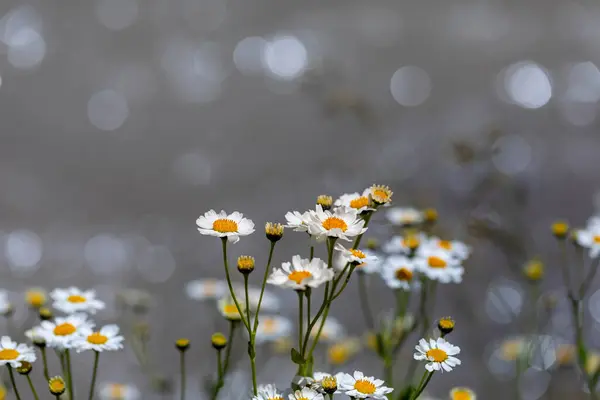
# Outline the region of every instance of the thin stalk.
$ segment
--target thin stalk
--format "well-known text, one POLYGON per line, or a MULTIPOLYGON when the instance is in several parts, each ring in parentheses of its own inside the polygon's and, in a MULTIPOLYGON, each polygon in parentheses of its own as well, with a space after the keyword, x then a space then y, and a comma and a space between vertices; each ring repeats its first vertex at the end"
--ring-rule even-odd
POLYGON ((222 364, 222 358, 221 356, 222 350, 217 350, 218 374, 218 380, 215 386, 212 398, 214 400, 216 399, 220 390, 224 384, 224 379, 226 374, 228 370, 231 352, 233 345, 234 334, 236 330, 237 326, 237 321, 230 321, 230 325, 227 342, 225 354, 225 359, 222 364))
POLYGON ((425 371, 425 374, 424 374, 418 389, 415 393, 411 398, 411 400, 416 400, 419 396, 424 390, 430 381, 434 373, 434 371, 431 372, 425 371))
POLYGON ((21 400, 20 394, 19 394, 17 386, 15 381, 13 369, 10 365, 7 365, 9 372, 10 380, 14 390, 15 394, 17 400, 21 400))
POLYGON ((180 387, 180 398, 181 400, 185 400, 186 388, 186 384, 185 363, 185 351, 181 350, 180 350, 180 372, 181 376, 180 387))
POLYGON ((254 324, 253 328, 253 332, 256 333, 258 326, 258 317, 260 310, 268 276, 270 269, 273 254, 276 242, 271 242, 268 259, 261 287, 261 290, 256 310, 254 324))
POLYGON ((230 324, 230 328, 228 337, 227 341, 227 345, 225 353, 225 358, 224 362, 223 375, 227 373, 229 365, 230 358, 231 352, 234 336, 235 330, 236 332, 237 325, 236 321, 231 321, 230 324))
POLYGON ((98 351, 94 351, 94 361, 92 377, 89 394, 89 400, 92 400, 94 395, 95 389, 95 385, 96 381, 99 358, 100 353, 98 351))
POLYGON ((43 366, 43 373, 46 380, 47 381, 49 381, 50 378, 49 373, 47 361, 46 348, 44 347, 40 347, 40 351, 42 356, 43 366))
POLYGON ((311 259, 311 262, 314 257, 314 245, 311 245, 310 248, 310 261, 311 259))
POLYGON ((248 278, 248 274, 244 274, 244 285, 247 319, 249 324, 248 327, 249 340, 248 347, 248 353, 251 365, 252 380, 253 386, 253 393, 255 397, 257 394, 256 367, 255 356, 255 344, 254 340, 255 336, 255 332, 249 328, 251 322, 249 297, 248 278))
POLYGON ((71 364, 70 351, 71 350, 67 349, 65 351, 65 355, 66 365, 68 374, 68 378, 67 385, 68 383, 69 396, 70 400, 72 400, 75 398, 73 388, 73 380, 71 364))
POLYGON ((303 313, 303 292, 300 290, 297 291, 298 297, 299 310, 298 317, 298 325, 299 329, 298 336, 298 351, 301 352, 303 343, 303 320, 304 322, 303 313))
MULTIPOLYGON (((239 312, 242 310, 235 294, 231 280, 228 266, 227 251, 227 237, 222 238, 223 261, 226 275, 226 279, 230 292, 230 294, 239 312)), ((246 319, 243 312, 240 312, 241 319, 249 333, 252 332, 250 328, 249 323, 246 319)))
POLYGON ((369 330, 373 331, 375 326, 370 307, 369 302, 367 289, 365 280, 366 278, 364 273, 358 273, 359 292, 359 296, 362 314, 366 324, 369 330))
POLYGON ((36 390, 32 382, 30 375, 28 375, 30 374, 26 375, 27 380, 30 387, 35 400, 39 400, 39 398, 37 394, 36 390))
POLYGON ((224 383, 224 372, 222 362, 222 349, 218 349, 217 352, 217 372, 218 376, 217 379, 217 383, 214 388, 213 393, 212 399, 214 400, 217 398, 218 394, 224 383))
MULTIPOLYGON (((307 288, 305 292, 306 300, 307 298, 306 317, 306 323, 307 329, 310 324, 311 320, 311 292, 312 292, 311 288, 307 288)), ((303 350, 302 348, 298 350, 303 354, 303 350)), ((308 337, 308 332, 306 334, 308 337)))
MULTIPOLYGON (((421 293, 419 307, 419 322, 421 325, 420 336, 424 338, 424 335, 427 330, 427 320, 426 322, 428 289, 427 280, 423 277, 421 280, 421 293)), ((417 365, 417 360, 411 359, 404 381, 411 382, 413 381, 413 377, 416 371, 417 365)))

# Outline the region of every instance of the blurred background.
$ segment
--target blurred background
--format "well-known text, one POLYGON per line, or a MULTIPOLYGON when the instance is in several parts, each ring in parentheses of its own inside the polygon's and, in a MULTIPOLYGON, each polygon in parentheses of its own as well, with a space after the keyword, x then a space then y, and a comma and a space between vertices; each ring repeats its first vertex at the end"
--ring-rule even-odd
MULTIPOLYGON (((198 235, 194 219, 210 208, 242 211, 261 227, 265 221, 283 222, 285 211, 310 209, 317 195, 360 191, 374 182, 392 186, 395 204, 438 208, 442 232, 475 246, 463 286, 443 286, 436 314, 454 314, 459 326, 453 342, 464 348, 463 367, 435 379, 430 392, 443 399, 451 385, 471 385, 486 399, 506 399, 510 368, 494 361, 494 343, 523 332, 520 322, 526 289, 518 271, 523 262, 537 255, 551 261, 557 253, 547 226, 559 216, 581 225, 600 203, 598 104, 600 97, 600 5, 590 1, 393 1, 157 0, 24 1, 5 0, 0 3, 0 205, 3 217, 0 229, 0 271, 4 287, 15 298, 15 322, 22 327, 32 323, 20 299, 26 287, 94 287, 109 305, 99 318, 111 322, 117 317, 114 294, 128 286, 152 292, 152 341, 159 371, 176 375, 173 339, 184 335, 192 338, 193 382, 214 370, 208 339, 213 330, 214 309, 188 300, 183 290, 187 280, 223 276, 218 241, 198 235)), ((523 399, 585 397, 575 370, 560 372, 533 369, 523 384, 523 399)), ((135 370, 135 357, 128 351, 101 359, 100 381, 128 381, 146 389, 147 381, 135 370)), ((362 322, 353 316, 356 289, 352 284, 333 314, 355 334, 362 334, 362 322)), ((231 255, 252 254, 263 263, 269 246, 261 233, 235 244, 231 255)), ((295 370, 286 357, 274 358, 266 364, 261 379, 286 382, 295 370)), ((276 250, 275 263, 282 262, 307 245, 290 231, 276 250)), ((559 301, 555 319, 548 321, 547 333, 569 342, 570 326, 559 301)), ((391 230, 381 218, 372 227, 368 235, 384 240, 391 230)), ((282 291, 282 314, 295 310, 295 295, 282 291)), ((79 356, 81 380, 91 371, 91 357, 79 356)), ((600 295, 593 297, 588 311, 600 321, 600 295)), ((364 370, 380 367, 367 355, 354 364, 364 370)), ((549 273, 543 289, 559 288, 555 273, 549 273)), ((377 293, 372 301, 377 310, 392 300, 377 293)), ((600 346, 596 326, 590 326, 592 343, 600 346)), ((242 350, 240 369, 246 368, 242 350)))

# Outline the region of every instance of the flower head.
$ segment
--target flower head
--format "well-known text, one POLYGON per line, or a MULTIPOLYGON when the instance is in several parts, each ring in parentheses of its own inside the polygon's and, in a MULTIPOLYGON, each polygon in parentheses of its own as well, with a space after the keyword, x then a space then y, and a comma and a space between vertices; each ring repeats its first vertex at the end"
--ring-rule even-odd
POLYGON ((412 233, 404 236, 393 236, 388 242, 384 243, 382 249, 385 253, 394 254, 398 253, 407 255, 412 256, 414 253, 422 244, 427 243, 427 237, 422 233, 416 234, 412 233))
POLYGON ((224 296, 228 290, 226 281, 208 278, 207 279, 195 280, 191 281, 186 284, 185 290, 188 297, 194 300, 218 299, 224 296))
POLYGON ((279 241, 282 237, 284 233, 284 226, 281 224, 277 223, 267 222, 265 225, 265 230, 266 236, 271 242, 275 242, 279 241))
POLYGON ((53 300, 53 308, 65 313, 70 314, 77 312, 86 312, 91 314, 95 314, 97 310, 104 309, 105 305, 104 303, 96 298, 96 294, 94 290, 83 291, 75 287, 71 287, 66 289, 56 289, 51 292, 50 296, 53 300))
POLYGON ((440 250, 448 252, 453 258, 459 261, 464 261, 470 256, 471 250, 469 246, 462 242, 454 240, 444 240, 436 237, 432 237, 427 242, 427 246, 440 250))
POLYGON ((577 238, 577 243, 581 246, 588 249, 590 258, 597 258, 600 254, 600 225, 594 225, 578 231, 577 238))
POLYGON ((298 232, 304 232, 308 231, 308 227, 309 219, 310 212, 301 213, 297 211, 286 212, 285 216, 287 223, 284 227, 290 228, 298 232))
POLYGON ((334 343, 328 347, 327 351, 327 355, 328 363, 332 365, 340 365, 344 364, 357 354, 358 354, 361 348, 360 340, 353 338, 342 340, 334 343))
POLYGON ((316 204, 320 206, 325 210, 328 210, 332 208, 333 200, 332 196, 326 195, 319 195, 317 198, 316 204))
POLYGON ((79 339, 82 331, 89 332, 95 325, 87 319, 87 315, 80 313, 78 314, 73 314, 66 317, 58 317, 53 321, 42 321, 39 329, 35 332, 43 336, 47 343, 48 347, 56 348, 60 350, 74 348, 74 342, 79 339))
POLYGON ((48 386, 50 393, 56 396, 62 395, 65 391, 66 390, 66 386, 64 381, 63 378, 59 376, 55 376, 55 377, 50 378, 48 382, 48 386))
POLYGON ((17 368, 21 366, 22 362, 27 362, 32 363, 37 359, 33 348, 24 344, 18 344, 14 342, 7 336, 2 336, 0 339, 0 366, 9 365, 10 367, 17 368))
POLYGON ((25 300, 28 305, 33 308, 39 308, 45 305, 47 300, 46 290, 39 288, 29 288, 25 293, 25 300))
POLYGON ((137 400, 141 399, 141 394, 138 388, 131 384, 124 384, 118 383, 106 382, 99 385, 98 392, 100 400, 137 400))
POLYGON ((243 274, 247 274, 253 271, 255 266, 255 261, 254 257, 243 255, 238 257, 237 264, 237 270, 243 274))
POLYGON ((539 259, 536 258, 529 261, 524 265, 523 269, 523 273, 527 279, 533 282, 539 281, 543 278, 544 274, 544 266, 543 262, 539 259))
POLYGON ((293 257, 291 262, 284 262, 280 269, 275 269, 268 278, 267 282, 274 285, 288 287, 297 290, 304 290, 308 287, 314 288, 334 278, 334 270, 327 268, 326 264, 319 258, 307 259, 303 259, 298 255, 293 257))
POLYGON ((175 343, 175 347, 182 352, 187 350, 190 346, 190 340, 186 338, 179 338, 181 339, 177 339, 175 343))
POLYGON ((450 317, 445 317, 438 320, 438 330, 443 334, 441 335, 446 335, 450 333, 454 330, 455 325, 455 321, 450 317))
POLYGON ((350 248, 348 249, 340 243, 336 243, 335 249, 340 252, 341 259, 343 260, 342 264, 350 263, 355 264, 357 268, 361 268, 370 264, 375 264, 377 257, 372 253, 358 249, 350 248))
POLYGON ((238 321, 242 319, 242 315, 245 311, 243 303, 238 303, 241 309, 239 311, 233 299, 230 295, 226 295, 218 301, 217 305, 220 312, 227 320, 234 321, 238 321))
POLYGON ((558 238, 565 238, 567 235, 569 230, 569 226, 567 222, 565 221, 556 221, 551 225, 551 229, 554 236, 558 238))
POLYGON ((330 374, 322 372, 315 372, 313 376, 314 376, 314 381, 311 385, 311 388, 320 392, 328 394, 333 394, 337 392, 337 378, 330 374))
POLYGON ((450 400, 476 400, 476 394, 471 389, 464 387, 456 387, 450 390, 450 400))
POLYGON ((354 371, 353 375, 345 373, 340 373, 335 377, 337 378, 339 391, 350 397, 357 398, 364 398, 385 399, 387 394, 391 393, 394 389, 384 386, 384 381, 373 377, 368 377, 359 371, 354 371))
POLYGON ((214 349, 220 350, 226 347, 227 345, 227 338, 222 333, 218 332, 214 333, 211 337, 211 343, 214 349))
POLYGON ((325 400, 322 394, 308 387, 305 387, 300 390, 296 390, 296 391, 288 395, 288 400, 325 400))
POLYGON ((427 363, 425 367, 427 371, 450 371, 456 366, 461 364, 461 362, 458 358, 454 357, 460 353, 460 348, 451 344, 441 337, 436 340, 430 339, 428 343, 425 339, 421 339, 415 348, 417 352, 414 355, 414 359, 426 361, 427 363))
POLYGON ((433 248, 429 246, 419 248, 417 256, 414 260, 415 265, 418 270, 427 276, 430 280, 436 280, 442 283, 451 283, 449 282, 460 283, 462 280, 462 276, 464 272, 464 268, 447 252, 443 250, 433 248))
POLYGON ((416 276, 416 269, 413 260, 402 255, 391 255, 385 262, 381 271, 381 275, 387 286, 393 289, 400 289, 408 291, 412 288, 418 287, 419 282, 416 276))
POLYGON ((257 391, 257 395, 252 397, 252 400, 284 400, 282 393, 277 390, 276 386, 271 384, 265 385, 260 385, 257 391))
POLYGON ((380 185, 374 185, 369 187, 366 191, 374 203, 378 205, 383 205, 391 203, 393 193, 388 186, 380 185))
POLYGON ((364 226, 365 221, 360 218, 355 210, 345 207, 338 207, 331 211, 324 211, 321 206, 317 206, 315 211, 310 211, 308 226, 308 232, 313 235, 318 239, 326 237, 332 237, 350 241, 352 238, 362 234, 367 230, 364 226))
POLYGON ((256 343, 258 344, 269 341, 274 341, 283 337, 288 337, 292 335, 293 325, 289 319, 278 315, 261 315, 259 318, 259 323, 256 335, 256 343))
POLYGON ((234 243, 239 242, 239 237, 249 235, 254 232, 254 223, 249 219, 243 217, 243 214, 237 211, 229 214, 222 210, 220 213, 216 213, 213 209, 198 218, 196 222, 199 232, 204 235, 216 236, 223 238, 227 238, 229 242, 234 243))
POLYGON ((344 194, 337 199, 334 204, 337 207, 346 207, 350 208, 354 210, 359 214, 365 212, 374 210, 373 206, 372 201, 369 195, 369 188, 361 194, 357 193, 357 192, 349 194, 344 194))
POLYGON ((393 207, 386 211, 386 216, 389 221, 394 225, 401 226, 413 226, 419 224, 423 222, 424 218, 423 212, 417 209, 408 207, 393 207))
POLYGON ((8 293, 4 290, 0 290, 0 315, 5 316, 11 315, 13 311, 13 307, 11 303, 9 302, 8 297, 8 293))
POLYGON ((98 331, 94 331, 91 327, 84 327, 79 330, 79 337, 75 339, 73 346, 78 352, 89 350, 93 350, 97 352, 110 351, 115 351, 123 348, 123 343, 124 337, 119 335, 119 330, 118 326, 113 324, 114 325, 107 325, 103 327, 98 331))
POLYGON ((31 372, 32 368, 32 364, 29 362, 25 361, 21 361, 21 365, 18 367, 16 369, 17 372, 22 375, 27 375, 31 372))
POLYGON ((434 208, 428 208, 422 211, 425 222, 432 223, 436 222, 438 218, 438 211, 434 208))

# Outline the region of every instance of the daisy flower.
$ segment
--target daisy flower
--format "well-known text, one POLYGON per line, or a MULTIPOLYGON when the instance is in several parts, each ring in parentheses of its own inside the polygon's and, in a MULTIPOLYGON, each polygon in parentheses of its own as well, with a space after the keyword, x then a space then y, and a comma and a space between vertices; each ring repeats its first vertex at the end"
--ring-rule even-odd
MULTIPOLYGON (((278 297, 269 291, 265 290, 263 296, 260 311, 266 311, 273 312, 279 310, 280 301, 278 297)), ((248 289, 249 304, 251 311, 256 311, 260 297, 261 289, 258 287, 249 286, 248 289)), ((236 298, 241 299, 245 299, 245 289, 243 284, 239 283, 233 283, 234 291, 236 298)))
POLYGON ((78 312, 87 312, 91 314, 95 314, 97 310, 105 309, 105 303, 95 298, 96 294, 94 290, 89 290, 83 291, 75 287, 71 287, 66 289, 56 289, 51 292, 50 296, 53 300, 53 308, 65 313, 70 314, 78 312))
POLYGON ((0 290, 0 315, 6 315, 10 313, 13 309, 12 305, 8 300, 8 293, 4 290, 0 290))
POLYGON ((94 331, 89 327, 80 328, 79 336, 73 343, 74 348, 79 352, 89 350, 93 350, 97 352, 118 350, 123 348, 123 343, 124 337, 119 335, 119 327, 116 325, 106 325, 98 331, 94 331))
POLYGON ((460 348, 451 344, 442 338, 436 338, 438 340, 430 339, 428 343, 425 339, 421 339, 415 348, 418 353, 414 353, 414 360, 422 360, 428 362, 425 366, 426 370, 431 372, 436 371, 450 371, 456 366, 461 364, 461 362, 458 358, 454 357, 460 353, 460 348))
POLYGON ((341 272, 346 266, 346 264, 350 261, 348 257, 354 257, 354 260, 358 259, 363 261, 357 265, 355 271, 368 274, 376 272, 379 272, 381 265, 381 261, 375 253, 369 250, 343 249, 347 252, 340 251, 334 256, 333 265, 334 269, 341 272), (359 257, 364 254, 364 259, 359 257))
POLYGON ((358 268, 364 264, 374 263, 378 259, 375 255, 371 253, 366 253, 361 250, 352 248, 348 249, 340 243, 336 243, 335 249, 339 251, 341 258, 345 260, 346 263, 350 262, 356 264, 358 268))
POLYGON ((22 362, 27 362, 31 363, 35 362, 36 358, 35 352, 33 348, 24 344, 18 344, 14 342, 7 336, 2 336, 0 339, 0 366, 8 365, 13 368, 17 368, 20 367, 22 362))
POLYGON ((322 372, 315 372, 313 375, 314 379, 311 384, 311 388, 318 391, 322 393, 332 394, 338 392, 337 387, 337 378, 330 374, 322 372))
POLYGON ((422 223, 424 220, 424 216, 423 212, 417 209, 408 207, 407 208, 401 207, 393 207, 386 211, 386 217, 393 225, 402 226, 413 226, 422 223))
POLYGON ((131 384, 124 384, 118 383, 106 382, 99 385, 98 389, 98 393, 100 400, 136 400, 141 399, 141 394, 137 387, 131 384))
MULTIPOLYGON (((346 337, 346 330, 342 324, 336 319, 334 317, 328 316, 326 320, 320 335, 319 341, 328 342, 337 342, 342 339, 346 337)), ((313 339, 315 338, 322 319, 320 317, 312 330, 310 334, 310 338, 313 339)))
POLYGON ((25 336, 31 341, 35 343, 37 341, 41 341, 45 342, 45 330, 40 326, 35 326, 30 329, 25 331, 25 336))
POLYGON ((302 213, 296 211, 286 212, 285 216, 287 223, 284 227, 290 228, 298 232, 304 232, 308 231, 309 211, 302 213))
POLYGON ((339 207, 347 207, 355 210, 359 214, 367 211, 371 211, 375 210, 372 205, 369 195, 369 188, 361 194, 357 193, 357 192, 349 194, 343 194, 335 201, 334 206, 339 207))
POLYGON ((456 387, 450 390, 450 400, 476 400, 476 396, 475 392, 468 388, 464 387, 456 387))
POLYGON ((585 248, 589 249, 589 256, 592 258, 596 258, 600 253, 600 225, 596 224, 597 225, 590 226, 577 232, 577 243, 581 246, 585 248))
POLYGON ((449 252, 451 256, 460 261, 464 261, 470 256, 471 250, 469 246, 462 242, 454 240, 450 241, 448 240, 444 240, 434 237, 429 239, 426 245, 449 252))
POLYGON ((428 239, 426 235, 422 233, 412 234, 404 236, 394 236, 387 242, 383 244, 382 249, 385 253, 392 254, 397 254, 399 253, 408 255, 412 254, 416 250, 423 244, 427 243, 428 239))
POLYGON ((228 290, 227 283, 222 280, 208 278, 206 279, 194 280, 187 283, 185 287, 185 291, 188 297, 193 300, 218 299, 224 296, 228 290))
POLYGON ((365 221, 359 217, 355 210, 345 207, 338 207, 331 211, 324 211, 321 206, 317 206, 315 211, 310 211, 308 226, 308 232, 316 237, 317 239, 327 237, 333 237, 349 241, 354 237, 362 234, 367 230, 364 226, 365 221))
POLYGON ((361 371, 354 371, 353 375, 345 373, 340 373, 335 377, 337 378, 339 391, 350 397, 357 398, 364 398, 385 399, 387 394, 391 393, 394 389, 384 386, 383 387, 384 381, 373 377, 366 377, 361 371))
POLYGON ((257 395, 252 397, 252 400, 284 400, 282 393, 277 390, 276 386, 271 384, 261 385, 257 388, 257 395))
POLYGON ((359 353, 361 349, 361 343, 359 339, 354 338, 350 338, 335 343, 331 345, 327 348, 327 360, 329 364, 334 365, 341 365, 346 363, 353 357, 359 353))
POLYGON ((367 193, 374 203, 378 205, 387 205, 391 203, 393 193, 388 186, 378 185, 373 185, 367 189, 366 189, 365 193, 367 193))
POLYGON ((415 268, 413 260, 401 255, 394 255, 387 258, 381 271, 381 275, 387 286, 393 289, 400 289, 408 291, 418 285, 418 280, 415 280, 415 268))
POLYGON ((47 343, 48 347, 56 348, 60 350, 73 348, 73 342, 80 337, 79 336, 82 330, 92 329, 94 325, 93 322, 87 320, 87 315, 81 313, 77 314, 73 314, 66 317, 58 317, 53 321, 41 321, 40 328, 36 333, 43 335, 43 336, 47 343))
POLYGON ((292 335, 293 325, 289 319, 281 316, 273 315, 265 315, 259 317, 259 323, 256 335, 256 343, 260 344, 269 341, 275 341, 280 338, 284 337, 288 337, 292 335))
POLYGON ((238 321, 242 319, 242 315, 239 313, 245 313, 243 302, 238 303, 242 309, 239 311, 233 299, 229 294, 219 299, 217 305, 218 309, 222 316, 231 321, 238 321))
POLYGON ((29 288, 25 293, 25 300, 28 305, 33 308, 39 308, 45 305, 47 301, 47 295, 45 290, 41 288, 29 288))
POLYGON ((449 282, 460 283, 462 280, 462 276, 464 272, 464 268, 446 251, 428 247, 419 251, 417 256, 414 260, 414 264, 417 269, 424 274, 431 280, 436 280, 442 283, 451 283, 449 282))
POLYGON ((280 269, 275 269, 268 278, 267 283, 280 286, 288 287, 297 290, 304 290, 308 287, 315 288, 328 281, 334 278, 334 269, 328 269, 326 264, 320 258, 306 259, 302 259, 298 254, 292 258, 292 262, 284 262, 280 269))
POLYGON ((308 387, 304 387, 302 390, 298 390, 288 395, 288 400, 325 400, 322 394, 308 387))
POLYGON ((213 209, 198 218, 196 222, 199 232, 204 235, 216 236, 223 238, 227 238, 229 242, 234 243, 238 242, 240 236, 245 236, 254 232, 254 224, 250 219, 244 218, 242 213, 234 212, 228 215, 224 210, 217 214, 213 209))

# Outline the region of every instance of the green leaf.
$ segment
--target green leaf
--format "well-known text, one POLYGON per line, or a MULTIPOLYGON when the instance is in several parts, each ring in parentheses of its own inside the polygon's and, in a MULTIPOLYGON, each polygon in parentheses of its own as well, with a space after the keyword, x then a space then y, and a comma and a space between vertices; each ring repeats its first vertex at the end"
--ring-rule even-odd
POLYGON ((255 351, 254 347, 253 347, 251 342, 249 340, 247 349, 249 357, 253 359, 256 357, 255 351))
POLYGON ((306 363, 306 361, 298 351, 294 348, 292 348, 291 351, 291 359, 295 364, 302 365, 306 363))

